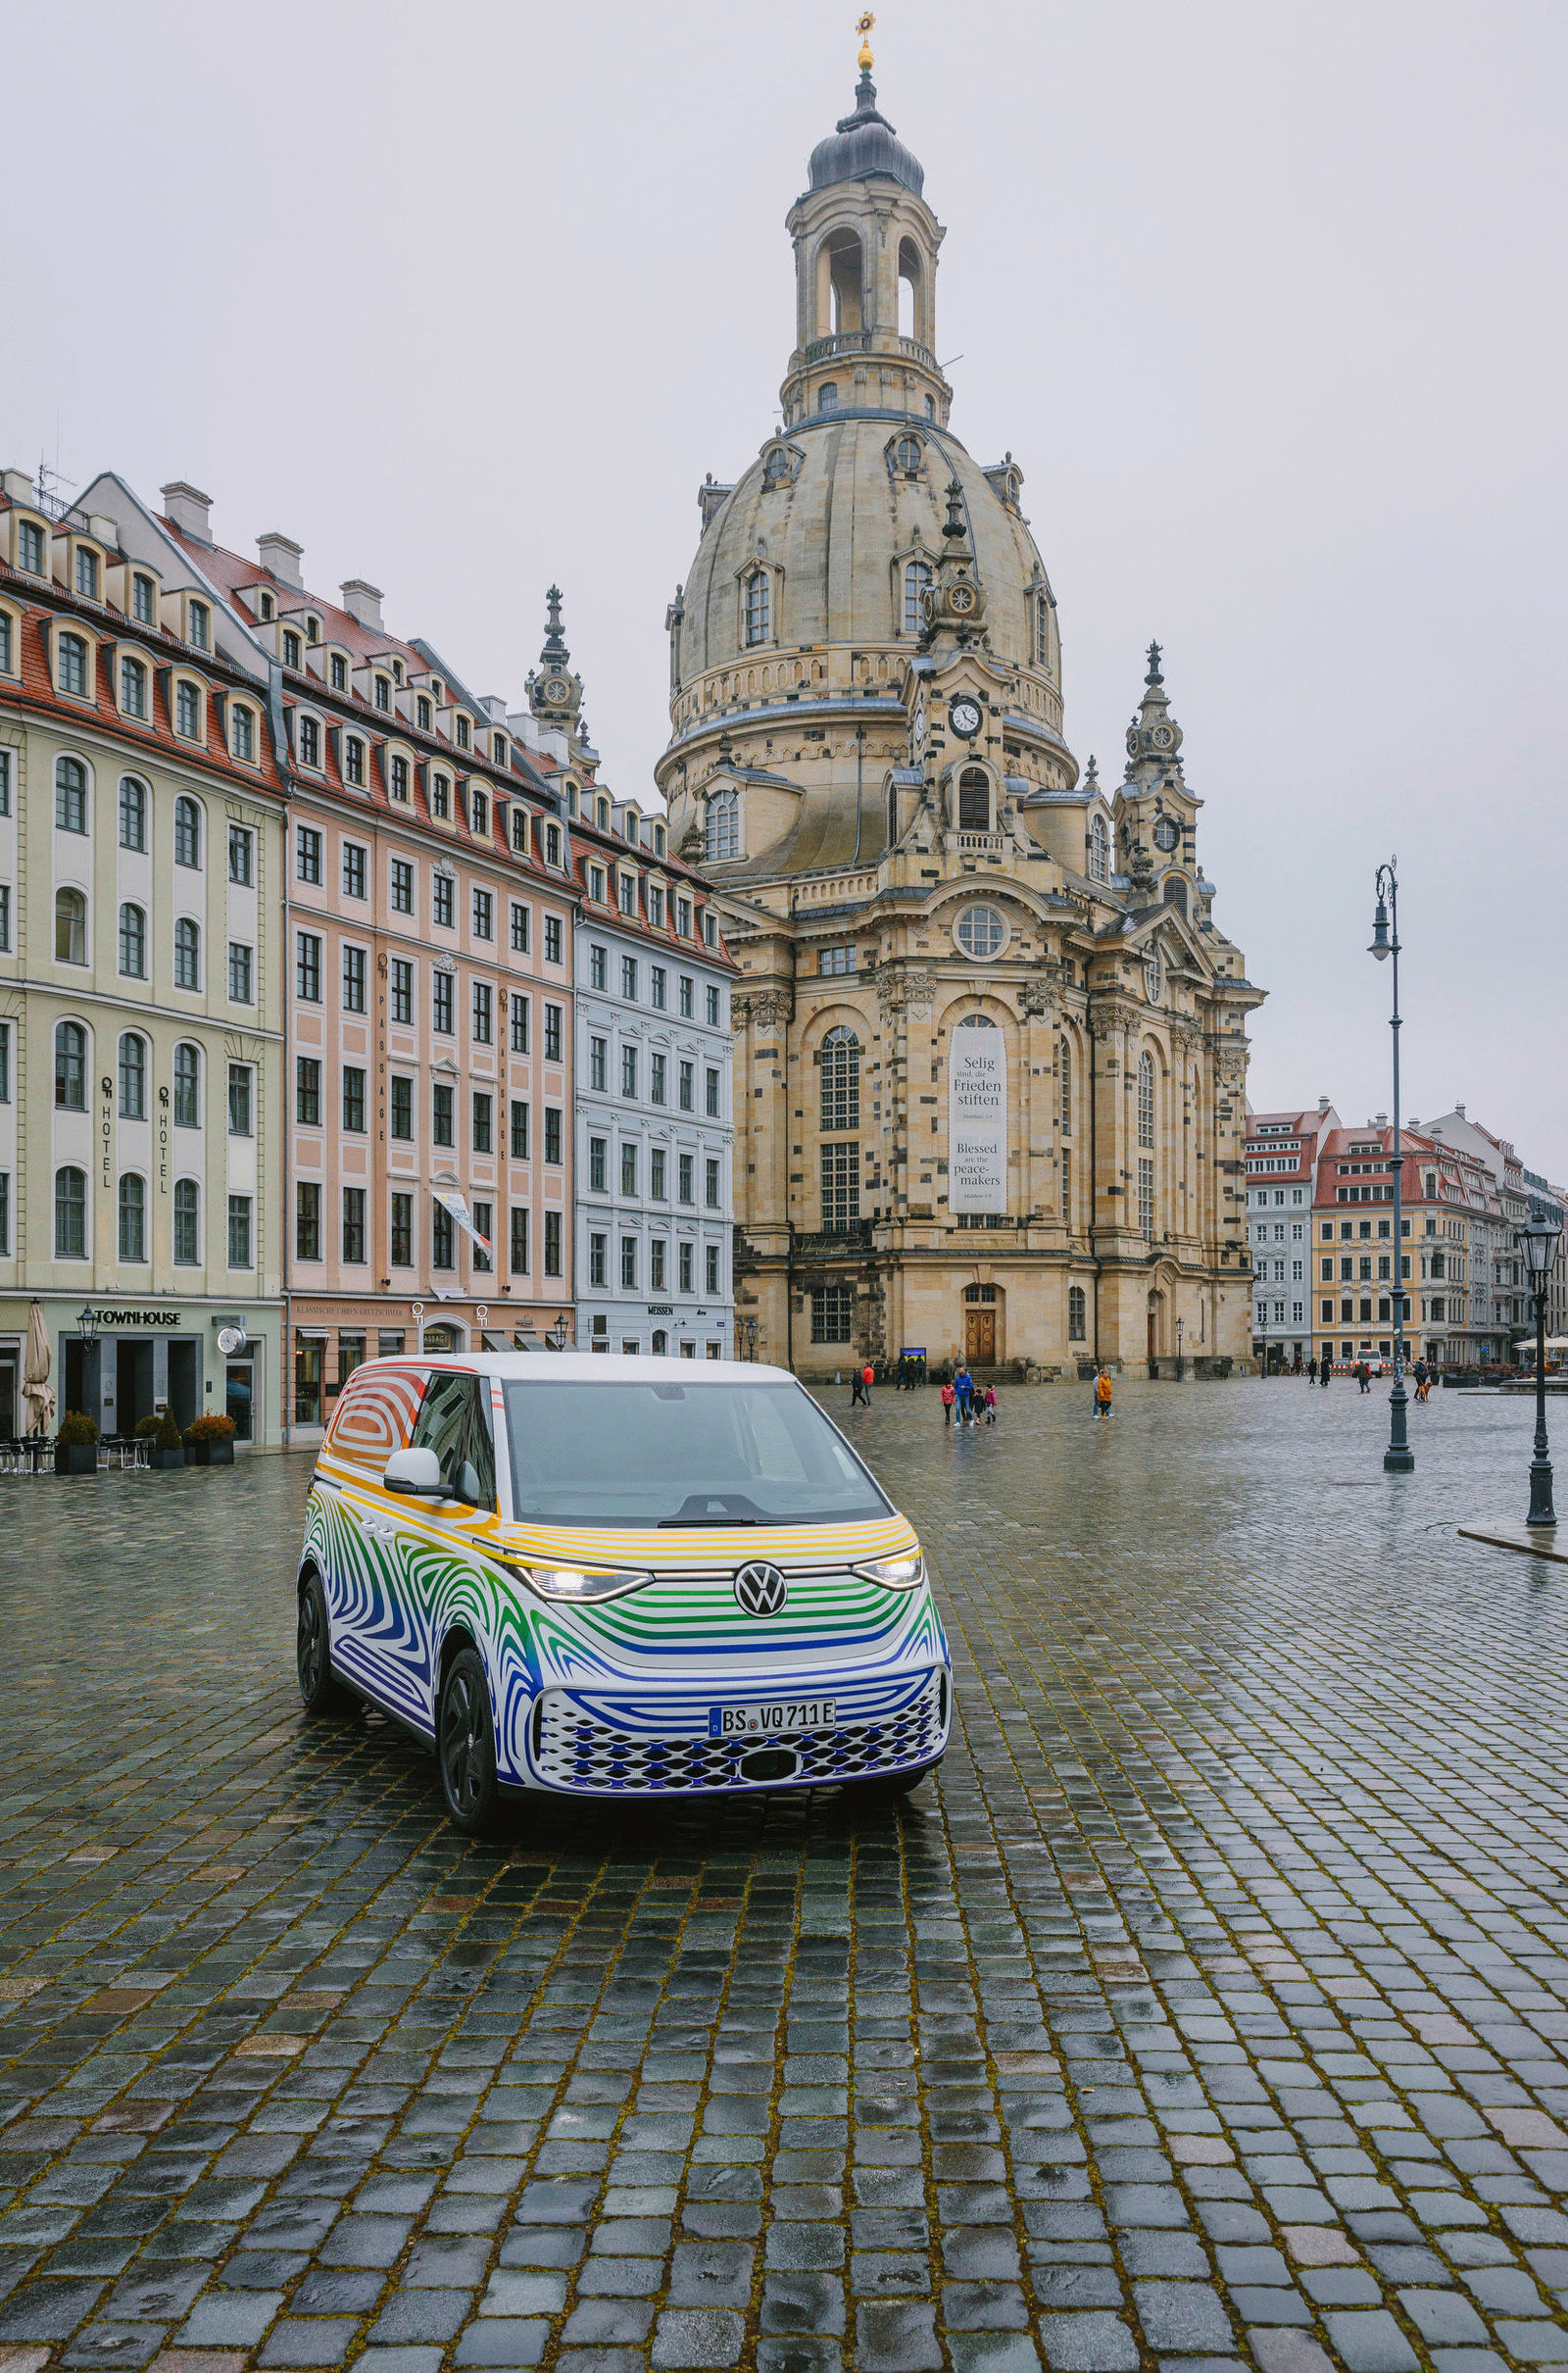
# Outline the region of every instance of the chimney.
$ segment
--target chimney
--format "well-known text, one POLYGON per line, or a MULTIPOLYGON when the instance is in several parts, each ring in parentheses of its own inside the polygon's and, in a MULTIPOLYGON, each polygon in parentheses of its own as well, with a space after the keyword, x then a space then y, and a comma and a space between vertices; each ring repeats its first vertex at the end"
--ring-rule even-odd
POLYGON ((340 588, 345 609, 364 628, 378 633, 384 631, 380 608, 382 591, 367 580, 354 579, 343 582, 340 588))
POLYGON ((1462 1121, 1466 1119, 1466 1108, 1464 1102, 1456 1102, 1454 1109, 1458 1118, 1462 1121))
POLYGON ((0 492, 13 503, 32 506, 35 499, 33 483, 29 471, 15 468, 6 468, 0 474, 0 492))
POLYGON ((1325 1095, 1319 1098, 1317 1107, 1320 1116, 1326 1115, 1330 1109, 1330 1098, 1325 1095))
POLYGON ((166 516, 179 531, 205 544, 212 543, 210 517, 212 498, 185 481, 173 481, 161 489, 166 516))
POLYGON ((283 582, 299 590, 304 590, 300 569, 303 547, 279 531, 270 531, 259 536, 257 540, 260 563, 283 582))
POLYGON ((1380 1130, 1386 1127, 1388 1122, 1388 1115, 1386 1112, 1377 1113, 1374 1117, 1373 1125, 1380 1130))
POLYGON ((1403 1124, 1405 1130, 1415 1134, 1419 1129, 1419 1123, 1415 1115, 1408 1115, 1403 1124))

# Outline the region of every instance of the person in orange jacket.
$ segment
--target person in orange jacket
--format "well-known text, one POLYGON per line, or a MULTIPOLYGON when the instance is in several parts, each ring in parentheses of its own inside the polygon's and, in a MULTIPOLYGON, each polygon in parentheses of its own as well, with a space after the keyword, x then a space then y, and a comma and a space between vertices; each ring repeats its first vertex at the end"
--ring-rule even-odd
POLYGON ((1101 1365, 1094 1389, 1095 1413, 1098 1419, 1105 1419, 1110 1415, 1113 1390, 1107 1367, 1101 1365))

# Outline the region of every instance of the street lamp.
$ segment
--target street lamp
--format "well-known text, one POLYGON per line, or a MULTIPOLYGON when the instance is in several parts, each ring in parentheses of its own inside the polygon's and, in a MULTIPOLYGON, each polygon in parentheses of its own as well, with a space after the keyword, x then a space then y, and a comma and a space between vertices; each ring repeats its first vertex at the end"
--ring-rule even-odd
POLYGON ((564 1349, 568 1336, 567 1320, 564 1311, 560 1311, 556 1321, 545 1333, 545 1340, 551 1349, 559 1353, 564 1349))
POLYGON ((1183 1318, 1178 1314, 1175 1321, 1175 1328, 1177 1343, 1177 1381, 1183 1381, 1183 1318))
POLYGON ((1561 1214, 1538 1204, 1530 1221, 1516 1234, 1516 1242, 1524 1254, 1536 1305, 1537 1419, 1530 1476, 1530 1506, 1527 1522, 1531 1527, 1554 1528, 1553 1484, 1545 1418, 1545 1313, 1548 1286, 1562 1226, 1561 1214))
POLYGON ((755 1361, 758 1331, 758 1321, 754 1318, 749 1318, 746 1322, 745 1327, 749 1360, 755 1361))
POLYGON ((84 1342, 90 1344, 97 1340, 99 1332, 99 1317, 89 1305, 84 1307, 78 1314, 77 1323, 79 1333, 84 1342))
POLYGON ((1393 1112, 1394 1245, 1393 1281, 1395 1323, 1395 1380, 1391 1400, 1391 1436, 1384 1458, 1386 1472, 1412 1472, 1415 1462, 1407 1439, 1406 1420, 1403 1257, 1402 1250, 1402 1159, 1400 1127, 1398 970, 1397 885, 1395 860, 1377 868, 1374 936, 1368 951, 1379 963, 1393 957, 1393 1112))

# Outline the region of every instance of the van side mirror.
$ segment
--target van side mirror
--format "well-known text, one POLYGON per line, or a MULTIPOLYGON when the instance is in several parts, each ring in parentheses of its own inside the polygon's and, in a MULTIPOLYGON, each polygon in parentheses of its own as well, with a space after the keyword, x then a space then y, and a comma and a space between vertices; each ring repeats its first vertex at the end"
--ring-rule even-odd
POLYGON ((446 1499, 449 1495, 441 1476, 439 1458, 432 1449, 421 1447, 402 1449, 392 1454, 385 1466, 382 1479, 384 1489, 391 1493, 407 1496, 446 1499))

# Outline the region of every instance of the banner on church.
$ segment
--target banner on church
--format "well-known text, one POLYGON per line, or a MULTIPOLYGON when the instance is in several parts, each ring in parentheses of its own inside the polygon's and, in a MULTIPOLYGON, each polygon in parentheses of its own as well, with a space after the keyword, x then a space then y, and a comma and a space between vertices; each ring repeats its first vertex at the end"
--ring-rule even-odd
POLYGON ((1002 1213, 1007 1210, 1006 1136, 1007 1091, 1005 1044, 1001 1028, 963 1023, 952 1033, 949 1071, 949 1209, 957 1213, 1002 1213))

